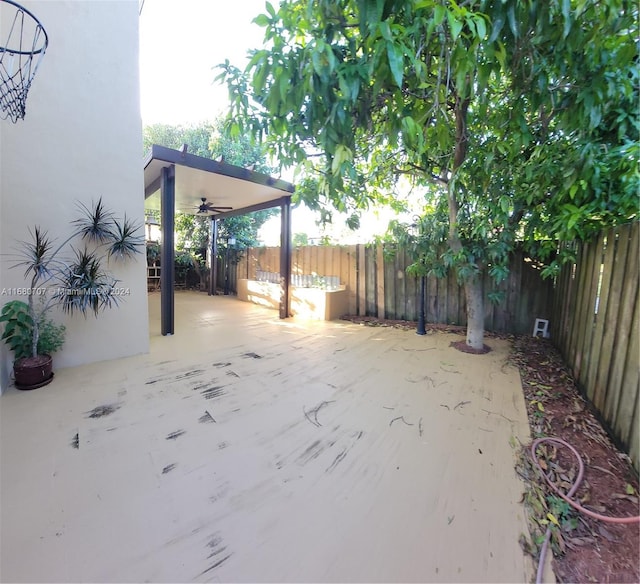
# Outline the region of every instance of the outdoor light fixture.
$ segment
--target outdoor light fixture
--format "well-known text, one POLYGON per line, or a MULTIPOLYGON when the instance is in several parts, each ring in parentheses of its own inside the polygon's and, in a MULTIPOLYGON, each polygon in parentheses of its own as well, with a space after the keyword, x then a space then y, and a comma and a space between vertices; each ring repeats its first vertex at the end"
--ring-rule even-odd
MULTIPOLYGON (((421 335, 426 335, 425 308, 426 277, 423 273, 420 277, 420 293, 419 306, 418 319, 416 331, 416 334, 421 335)), ((413 224, 409 227, 413 235, 420 237, 422 236, 422 227, 421 218, 416 215, 413 219, 413 224)))
POLYGON ((160 237, 160 224, 152 214, 147 214, 145 218, 145 225, 146 229, 147 241, 159 241, 160 237))
POLYGON ((232 236, 228 236, 227 238, 226 259, 225 276, 224 295, 229 295, 230 283, 230 250, 232 246, 235 246, 237 240, 232 236))

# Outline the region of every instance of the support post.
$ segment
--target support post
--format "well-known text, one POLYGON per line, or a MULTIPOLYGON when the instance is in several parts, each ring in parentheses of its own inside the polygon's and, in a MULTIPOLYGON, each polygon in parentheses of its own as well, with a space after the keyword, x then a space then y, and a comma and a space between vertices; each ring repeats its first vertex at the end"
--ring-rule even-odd
POLYGON ((229 295, 230 287, 229 283, 230 275, 230 238, 227 238, 226 248, 225 253, 225 257, 224 288, 224 295, 229 295))
POLYGON ((218 221, 215 216, 211 216, 210 243, 210 274, 208 295, 217 295, 217 264, 218 242, 218 221))
POLYGON ((426 335, 425 312, 425 304, 426 282, 426 276, 422 275, 420 278, 420 292, 419 307, 418 320, 417 325, 416 334, 421 335, 426 335))
POLYGON ((281 294, 279 311, 281 320, 290 316, 290 292, 291 270, 291 204, 290 197, 283 197, 281 204, 281 237, 280 270, 281 294))
POLYGON ((175 166, 171 166, 162 168, 161 179, 161 226, 162 232, 161 255, 161 334, 165 336, 174 334, 174 291, 175 269, 174 233, 175 225, 175 166))

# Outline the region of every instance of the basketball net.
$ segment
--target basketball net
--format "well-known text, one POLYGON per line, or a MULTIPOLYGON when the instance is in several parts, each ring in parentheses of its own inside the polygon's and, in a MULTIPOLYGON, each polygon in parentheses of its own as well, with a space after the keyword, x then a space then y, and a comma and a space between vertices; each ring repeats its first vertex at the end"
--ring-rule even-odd
POLYGON ((9 118, 13 123, 25 117, 26 102, 29 89, 48 45, 48 36, 43 26, 33 14, 12 0, 0 0, 2 31, 0 50, 0 118, 5 119, 9 118))

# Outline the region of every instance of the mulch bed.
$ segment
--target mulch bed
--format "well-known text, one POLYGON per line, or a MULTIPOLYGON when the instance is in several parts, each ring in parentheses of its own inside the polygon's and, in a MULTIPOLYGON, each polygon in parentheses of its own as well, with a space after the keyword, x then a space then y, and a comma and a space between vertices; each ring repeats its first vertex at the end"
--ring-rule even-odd
MULTIPOLYGON (((638 477, 628 457, 614 445, 591 407, 581 395, 568 367, 564 363, 560 354, 550 341, 538 338, 487 333, 486 337, 506 338, 512 341, 511 363, 519 368, 533 438, 551 436, 563 439, 573 445, 581 455, 585 466, 585 478, 574 498, 587 508, 598 513, 614 517, 639 516, 638 477)), ((530 537, 522 537, 521 546, 537 560, 541 544, 551 516, 559 525, 553 524, 551 547, 554 555, 553 568, 558 582, 610 582, 633 583, 640 582, 640 523, 624 525, 602 522, 580 514, 553 493, 532 463, 528 445, 524 445, 517 470, 527 486, 522 499, 529 513, 530 537)), ((577 463, 566 449, 542 446, 537 450, 543 465, 564 493, 577 472, 577 463)), ((416 322, 399 320, 383 320, 372 317, 346 316, 345 320, 367 326, 388 326, 415 331, 416 322)), ((465 335, 465 327, 428 324, 428 335, 439 331, 465 335)))
MULTIPOLYGON (((590 510, 612 517, 639 516, 637 476, 628 457, 614 445, 591 407, 581 395, 568 367, 564 363, 559 352, 549 341, 531 337, 517 337, 513 343, 512 361, 519 367, 533 437, 552 436, 564 439, 577 449, 585 465, 585 478, 574 499, 590 510)), ((519 466, 519 472, 530 484, 527 503, 537 500, 539 504, 529 505, 532 538, 531 551, 537 559, 537 549, 547 525, 544 521, 548 513, 559 519, 560 526, 553 529, 552 544, 554 555, 553 569, 559 582, 640 582, 640 523, 623 525, 599 521, 578 513, 557 497, 532 468, 527 448, 519 466)), ((577 469, 576 461, 567 449, 548 448, 542 462, 565 493, 577 469)))

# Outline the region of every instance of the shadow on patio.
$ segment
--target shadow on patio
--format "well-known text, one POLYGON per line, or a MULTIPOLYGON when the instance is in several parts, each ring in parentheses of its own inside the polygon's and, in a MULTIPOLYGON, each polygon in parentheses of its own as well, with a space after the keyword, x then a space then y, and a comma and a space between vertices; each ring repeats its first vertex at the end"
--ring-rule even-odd
MULTIPOLYGON (((161 337, 156 317, 151 324, 151 354, 59 371, 52 385, 29 393, 12 389, 1 397, 1 581, 149 581, 267 581, 504 582, 529 581, 533 570, 517 541, 526 528, 520 497, 523 487, 514 471, 513 439, 530 439, 518 370, 506 365, 508 342, 489 338, 493 351, 484 357, 459 353, 448 345, 460 337, 439 333, 421 337, 407 331, 359 326, 344 322, 280 321, 277 313, 228 297, 211 297, 196 293, 177 293, 175 337, 161 337)), ((159 294, 150 295, 150 315, 159 316, 159 294)))

